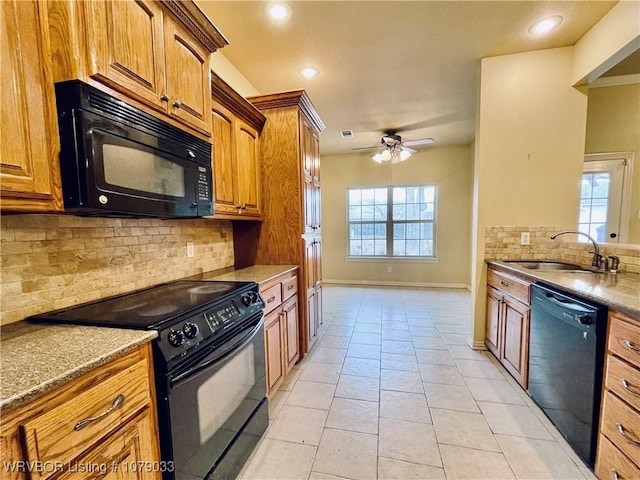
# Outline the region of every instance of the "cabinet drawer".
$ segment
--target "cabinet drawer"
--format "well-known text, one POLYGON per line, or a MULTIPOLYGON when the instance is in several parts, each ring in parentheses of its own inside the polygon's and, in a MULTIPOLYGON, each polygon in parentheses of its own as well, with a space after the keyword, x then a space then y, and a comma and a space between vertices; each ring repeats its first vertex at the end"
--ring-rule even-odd
POLYGON ((640 412, 640 370, 611 355, 607 355, 606 367, 605 388, 613 392, 640 412))
POLYGON ((640 469, 615 447, 606 437, 601 434, 598 438, 598 455, 596 463, 595 472, 596 476, 601 480, 635 480, 640 478, 640 469))
POLYGON ((608 350, 623 358, 629 362, 640 368, 640 327, 632 324, 620 319, 615 316, 610 317, 609 327, 608 350))
POLYGON ((489 269, 487 273, 487 283, 497 289, 510 295, 528 305, 530 304, 529 284, 506 274, 489 269))
POLYGON ((282 299, 281 284, 279 283, 262 292, 262 296, 266 304, 264 311, 265 315, 271 311, 282 303, 282 299))
POLYGON ((289 298, 298 292, 298 279, 297 275, 287 279, 282 282, 282 297, 283 301, 289 298))
POLYGON ((601 432, 608 437, 610 441, 631 459, 640 459, 640 414, 634 410, 610 392, 606 391, 603 397, 601 432))
POLYGON ((65 403, 23 423, 21 427, 25 440, 27 457, 30 462, 60 462, 67 463, 107 434, 126 422, 142 409, 150 404, 148 365, 145 359, 103 381, 65 403), (96 420, 87 423, 84 427, 80 427, 79 421, 92 418, 96 420), (114 402, 121 394, 124 398, 120 405, 114 407, 114 402))

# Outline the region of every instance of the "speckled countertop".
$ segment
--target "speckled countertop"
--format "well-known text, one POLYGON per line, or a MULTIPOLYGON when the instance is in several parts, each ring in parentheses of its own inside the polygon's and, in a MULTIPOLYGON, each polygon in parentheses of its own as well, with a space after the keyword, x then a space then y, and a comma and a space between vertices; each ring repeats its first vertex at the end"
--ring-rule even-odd
POLYGON ((254 281, 260 284, 267 282, 272 279, 283 274, 290 272, 298 268, 296 265, 256 265, 236 270, 230 269, 218 270, 190 277, 189 279, 209 280, 222 281, 254 281))
POLYGON ((503 271, 513 274, 530 282, 540 282, 557 287, 565 291, 596 302, 604 304, 629 316, 633 319, 640 321, 640 274, 620 272, 616 274, 573 271, 540 271, 525 268, 513 262, 487 260, 487 264, 494 266, 503 271))
POLYGON ((151 340, 157 336, 156 332, 110 328, 68 325, 34 324, 22 321, 0 327, 0 411, 5 412, 36 398, 97 367, 151 340))

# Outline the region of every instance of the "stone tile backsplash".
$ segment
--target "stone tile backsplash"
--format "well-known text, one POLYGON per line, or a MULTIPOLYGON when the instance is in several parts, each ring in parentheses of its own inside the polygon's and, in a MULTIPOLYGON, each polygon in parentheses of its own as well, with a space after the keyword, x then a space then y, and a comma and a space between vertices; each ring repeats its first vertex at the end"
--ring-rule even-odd
MULTIPOLYGON (((558 226, 500 226, 498 227, 486 227, 485 232, 485 257, 489 259, 502 260, 556 260, 583 265, 590 265, 592 257, 592 246, 590 242, 585 243, 569 241, 577 237, 568 235, 551 240, 550 236, 564 229, 558 226), (530 232, 530 245, 520 245, 521 232, 530 232)), ((640 273, 640 246, 628 245, 605 244, 600 246, 601 254, 606 255, 614 255, 620 258, 621 271, 640 273)))
POLYGON ((86 218, 64 215, 3 215, 0 220, 1 234, 1 324, 12 323, 30 315, 119 294, 188 276, 234 265, 233 238, 231 222, 212 219, 192 219, 186 220, 86 218), (195 256, 187 258, 187 242, 194 242, 195 256))

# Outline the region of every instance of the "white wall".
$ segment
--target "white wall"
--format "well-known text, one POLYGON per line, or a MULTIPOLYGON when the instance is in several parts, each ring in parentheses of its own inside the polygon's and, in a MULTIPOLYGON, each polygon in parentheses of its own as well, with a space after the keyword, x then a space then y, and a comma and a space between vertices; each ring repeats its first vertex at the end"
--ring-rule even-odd
POLYGON ((456 147, 433 147, 420 151, 401 164, 375 164, 366 153, 325 156, 321 157, 323 264, 323 281, 376 284, 467 287, 470 281, 470 262, 472 171, 472 152, 470 147, 460 146, 456 147), (400 261, 382 261, 347 260, 346 193, 348 187, 422 184, 436 183, 438 191, 436 234, 436 253, 439 263, 427 263, 400 261), (390 265, 393 272, 386 272, 390 265))

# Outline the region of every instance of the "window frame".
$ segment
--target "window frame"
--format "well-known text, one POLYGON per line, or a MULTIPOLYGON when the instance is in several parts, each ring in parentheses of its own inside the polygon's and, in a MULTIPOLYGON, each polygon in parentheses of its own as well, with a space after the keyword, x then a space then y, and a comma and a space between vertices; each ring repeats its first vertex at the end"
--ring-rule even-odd
POLYGON ((436 254, 437 250, 436 237, 438 201, 438 189, 436 183, 422 183, 419 184, 385 185, 351 186, 346 188, 346 253, 345 260, 352 261, 393 261, 406 262, 433 263, 438 261, 436 254), (433 218, 421 220, 393 220, 393 214, 394 203, 393 198, 393 192, 395 188, 423 188, 428 187, 433 188, 433 218), (394 237, 393 239, 394 225, 405 224, 415 223, 419 225, 430 224, 432 231, 432 255, 394 255, 393 251, 394 237), (370 220, 350 221, 350 192, 356 190, 372 190, 374 189, 385 189, 387 194, 386 213, 386 220, 370 220), (351 254, 351 225, 380 224, 385 225, 386 231, 386 255, 357 255, 351 254))

